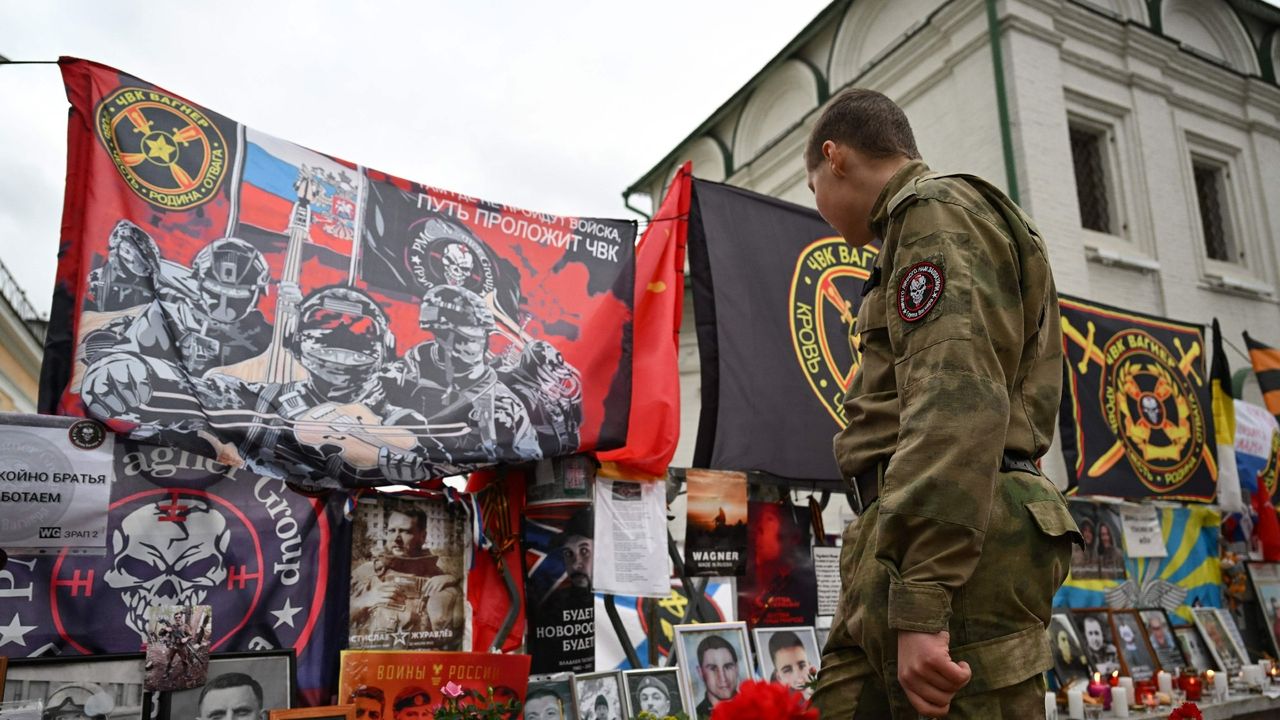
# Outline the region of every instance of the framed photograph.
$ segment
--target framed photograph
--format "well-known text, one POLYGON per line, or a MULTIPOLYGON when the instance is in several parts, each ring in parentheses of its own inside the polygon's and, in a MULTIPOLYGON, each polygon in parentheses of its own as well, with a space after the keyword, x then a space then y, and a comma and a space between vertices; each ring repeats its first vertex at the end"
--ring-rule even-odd
POLYGON ((652 712, 660 718, 677 713, 689 714, 689 705, 681 690, 678 668, 671 667, 623 671, 623 676, 630 717, 635 717, 642 711, 652 712))
POLYGON ((753 662, 746 624, 742 622, 676 625, 674 638, 685 696, 694 707, 689 717, 705 720, 710 717, 713 705, 736 696, 742 683, 751 678, 753 662))
POLYGON ((626 713, 622 687, 621 673, 617 671, 577 674, 574 681, 578 705, 578 719, 583 720, 624 720, 626 713))
POLYGON ((1190 667, 1202 672, 1206 670, 1221 671, 1221 666, 1214 660, 1198 630, 1194 625, 1175 627, 1173 633, 1179 644, 1180 648, 1190 667))
POLYGON ((1054 668, 1060 687, 1066 687, 1079 682, 1088 683, 1092 670, 1085 652, 1084 645, 1070 615, 1064 612, 1053 613, 1047 630, 1055 664, 1054 668))
MULTIPOLYGON (((1165 611, 1159 608, 1146 608, 1137 611, 1147 632, 1147 638, 1154 652, 1160 668, 1172 674, 1189 664, 1173 632, 1172 625, 1165 611)), ((1195 666, 1198 670, 1203 668, 1195 666)))
POLYGON ((756 643, 755 647, 759 658, 762 679, 783 684, 804 694, 807 700, 813 693, 807 686, 817 674, 821 659, 821 654, 814 627, 793 627, 789 628, 758 628, 753 631, 756 643))
POLYGON ((1280 563, 1247 562, 1246 564, 1250 579, 1265 620, 1264 625, 1273 649, 1280 655, 1280 563))
POLYGON ((1110 610, 1106 608, 1073 609, 1072 615, 1077 623, 1083 639, 1087 659, 1095 671, 1107 676, 1116 671, 1123 671, 1120 657, 1115 644, 1110 618, 1110 610))
POLYGON ((1135 609, 1112 610, 1111 615, 1117 649, 1125 669, 1125 675, 1132 677, 1136 681, 1143 681, 1153 679, 1159 667, 1154 652, 1149 643, 1144 625, 1135 609))
POLYGON ((292 709, 275 709, 269 711, 269 720, 355 720, 356 712, 356 705, 334 705, 292 709))
POLYGON ((574 686, 574 677, 572 673, 558 673, 551 675, 539 675, 530 678, 524 708, 524 720, 578 720, 576 692, 574 686))
POLYGON ((0 702, 0 720, 43 720, 43 703, 39 700, 29 700, 27 701, 0 702))
POLYGON ((142 720, 150 715, 149 693, 144 692, 144 655, 140 653, 115 655, 38 657, 34 658, 10 658, 4 676, 2 701, 7 702, 36 701, 43 702, 45 717, 86 717, 101 716, 110 720, 142 720))
POLYGON ((200 687, 180 691, 160 693, 159 713, 155 720, 190 720, 194 718, 209 718, 222 711, 225 718, 234 718, 250 711, 249 717, 260 717, 263 711, 293 708, 296 690, 295 681, 296 675, 294 649, 214 654, 210 659, 206 683, 200 687))
POLYGON ((1248 661, 1248 656, 1242 645, 1238 644, 1227 624, 1235 625, 1223 609, 1215 608, 1193 607, 1192 611, 1195 622, 1201 633, 1210 652, 1221 669, 1226 672, 1237 673, 1248 661))

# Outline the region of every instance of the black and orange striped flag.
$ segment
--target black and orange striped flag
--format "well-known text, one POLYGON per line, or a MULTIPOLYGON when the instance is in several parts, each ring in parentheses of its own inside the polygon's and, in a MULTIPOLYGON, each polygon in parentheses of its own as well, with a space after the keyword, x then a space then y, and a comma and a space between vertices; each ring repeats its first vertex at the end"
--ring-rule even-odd
POLYGON ((1263 344, 1252 338, 1245 332, 1244 338, 1258 382, 1263 394, 1264 402, 1268 410, 1280 420, 1280 349, 1263 344))

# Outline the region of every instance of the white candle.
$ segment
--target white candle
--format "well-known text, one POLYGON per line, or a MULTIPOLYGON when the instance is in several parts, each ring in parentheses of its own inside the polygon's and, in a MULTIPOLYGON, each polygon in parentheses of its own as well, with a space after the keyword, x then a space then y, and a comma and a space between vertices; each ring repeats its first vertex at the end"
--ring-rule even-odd
POLYGON ((1169 672, 1161 670, 1157 675, 1158 688, 1159 692, 1170 694, 1172 693, 1172 678, 1169 672))
POLYGON ((1125 718, 1129 717, 1129 690, 1122 685, 1112 688, 1112 710, 1115 716, 1119 718, 1125 718))
POLYGON ((1132 677, 1121 677, 1119 680, 1119 686, 1125 688, 1131 698, 1136 697, 1134 690, 1134 683, 1132 677))
POLYGON ((1045 697, 1045 716, 1046 720, 1057 720, 1058 715, 1057 710, 1056 694, 1052 692, 1046 692, 1045 697))
POLYGON ((1072 720, 1084 720, 1084 713, 1083 690, 1076 688, 1068 690, 1067 694, 1068 700, 1068 717, 1072 720))

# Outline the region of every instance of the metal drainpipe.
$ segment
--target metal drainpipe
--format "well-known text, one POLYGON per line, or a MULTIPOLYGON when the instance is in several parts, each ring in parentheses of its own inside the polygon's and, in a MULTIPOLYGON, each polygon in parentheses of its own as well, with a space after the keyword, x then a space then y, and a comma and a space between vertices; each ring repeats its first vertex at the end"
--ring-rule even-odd
POLYGON ((996 91, 998 114, 999 118, 1008 192, 1008 196, 1016 204, 1020 204, 1017 175, 1004 74, 1004 68, 996 4, 997 0, 986 0, 986 6, 996 91))
POLYGON ((631 205, 630 200, 631 195, 628 191, 624 191, 622 195, 625 207, 642 216, 647 220, 651 220, 652 218, 651 214, 645 212, 631 205))

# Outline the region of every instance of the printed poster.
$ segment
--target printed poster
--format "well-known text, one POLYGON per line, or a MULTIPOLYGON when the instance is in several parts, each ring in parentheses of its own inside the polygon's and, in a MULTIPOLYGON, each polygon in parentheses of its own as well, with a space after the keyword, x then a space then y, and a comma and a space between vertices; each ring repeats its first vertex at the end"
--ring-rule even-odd
POLYGON ((469 521, 461 503, 451 503, 442 498, 399 497, 381 494, 360 500, 354 513, 349 615, 350 628, 349 647, 353 649, 410 649, 461 650, 464 640, 467 602, 465 580, 470 542, 469 521))
POLYGON ((666 482, 607 477, 602 475, 597 477, 595 500, 595 557, 605 560, 595 563, 593 589, 597 592, 619 595, 635 595, 664 598, 669 592, 670 564, 668 553, 666 518, 666 482))
POLYGON ((690 577, 715 576, 739 576, 746 572, 748 528, 747 480, 745 473, 691 468, 685 471, 688 514, 686 529, 684 558, 686 575, 690 577))
POLYGON ((113 462, 114 436, 96 421, 0 412, 0 504, 4 509, 4 520, 0 525, 0 547, 13 554, 59 553, 71 548, 73 552, 100 552, 107 542, 107 510, 114 474, 113 462))
POLYGON ((738 616, 749 628, 813 626, 817 615, 817 582, 811 544, 811 516, 808 508, 785 502, 750 501, 749 506, 749 540, 747 556, 747 573, 738 580, 738 616))
POLYGON ((383 717, 426 718, 450 704, 461 710, 472 708, 479 710, 492 709, 491 702, 509 707, 510 702, 524 703, 530 674, 530 658, 525 655, 455 652, 344 650, 342 654, 338 698, 349 698, 357 689, 378 690, 385 699, 383 717))
MULTIPOLYGON (((532 658, 532 672, 539 674, 562 672, 590 672, 593 668, 595 648, 595 622, 593 585, 595 533, 592 504, 580 500, 527 507, 524 521, 521 543, 525 559, 527 624, 526 647, 532 658)), ((594 487, 594 472, 589 482, 594 487)))

